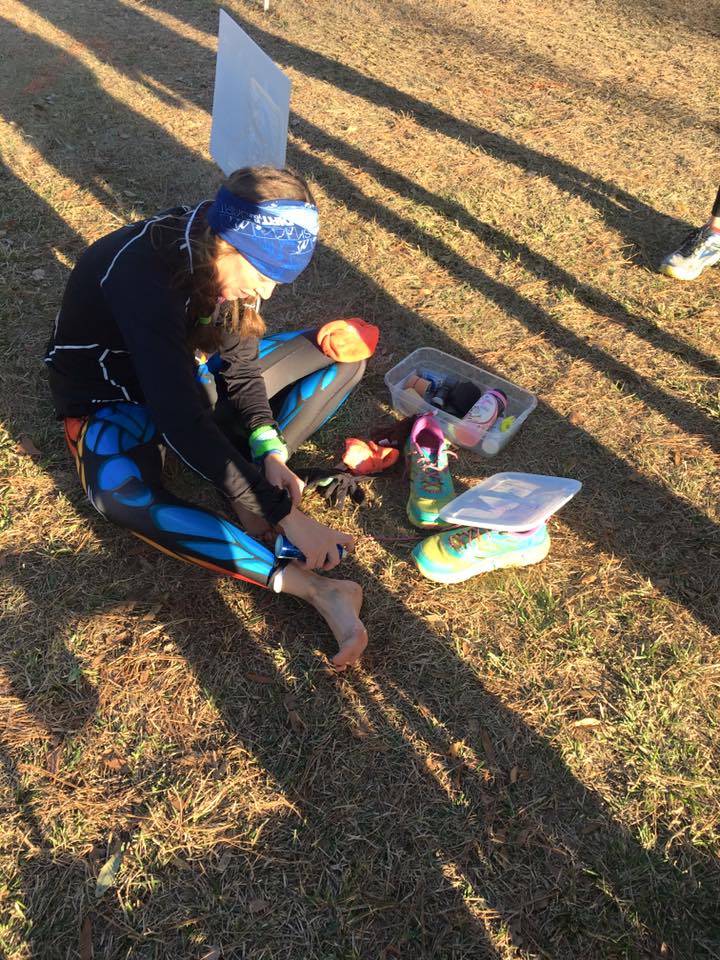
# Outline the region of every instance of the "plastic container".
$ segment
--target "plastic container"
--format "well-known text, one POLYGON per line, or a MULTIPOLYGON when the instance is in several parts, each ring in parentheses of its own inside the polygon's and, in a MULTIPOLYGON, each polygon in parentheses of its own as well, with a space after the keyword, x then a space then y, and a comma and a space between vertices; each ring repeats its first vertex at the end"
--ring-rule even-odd
POLYGON ((450 523, 508 532, 522 532, 538 527, 570 500, 581 488, 582 484, 575 479, 513 472, 503 472, 491 476, 454 499, 440 510, 440 517, 450 523))
POLYGON ((390 392, 394 409, 406 416, 416 416, 428 413, 435 413, 448 439, 455 444, 484 456, 494 456, 508 444, 537 405, 537 399, 534 394, 498 376, 434 348, 422 347, 412 352, 387 372, 384 378, 390 392), (483 391, 491 388, 500 389, 507 397, 508 405, 501 418, 486 432, 432 405, 421 397, 413 390, 404 390, 404 384, 411 375, 417 373, 420 367, 454 379, 470 381, 483 391), (509 415, 516 418, 504 432, 500 428, 502 423, 509 415))

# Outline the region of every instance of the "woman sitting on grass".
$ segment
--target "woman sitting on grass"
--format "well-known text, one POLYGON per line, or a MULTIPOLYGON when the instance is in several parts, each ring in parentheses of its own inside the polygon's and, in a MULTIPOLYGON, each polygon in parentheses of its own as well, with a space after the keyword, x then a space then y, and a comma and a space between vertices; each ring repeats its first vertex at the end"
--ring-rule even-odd
POLYGON ((307 600, 327 622, 340 648, 332 663, 341 670, 356 661, 368 642, 359 614, 363 594, 359 584, 320 577, 314 570, 329 571, 339 563, 338 544, 352 548, 353 538, 312 519, 299 509, 304 485, 286 464, 290 454, 337 410, 364 372, 364 362, 335 363, 316 346, 312 332, 284 333, 259 341, 266 329, 257 309, 279 283, 292 282, 310 262, 318 231, 318 212, 306 182, 287 170, 261 167, 241 169, 229 177, 214 199, 192 208, 178 207, 100 238, 84 253, 71 273, 45 358, 54 403, 86 493, 96 510, 165 553, 223 574, 307 600), (161 475, 166 446, 226 496, 238 522, 181 501, 164 488, 161 475), (306 555, 305 564, 279 562, 260 540, 280 530, 306 555))

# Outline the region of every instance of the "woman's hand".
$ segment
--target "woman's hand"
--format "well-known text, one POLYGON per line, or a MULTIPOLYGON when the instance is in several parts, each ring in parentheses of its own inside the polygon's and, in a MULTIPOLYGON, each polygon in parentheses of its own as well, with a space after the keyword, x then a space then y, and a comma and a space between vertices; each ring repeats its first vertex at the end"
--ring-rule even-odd
POLYGON ((340 558, 337 546, 341 545, 348 550, 353 550, 354 540, 351 535, 339 532, 309 517, 293 506, 290 513, 278 523, 286 537, 305 555, 305 566, 310 569, 331 570, 339 564, 340 558))
POLYGON ((304 482, 290 470, 278 455, 270 453, 264 458, 264 470, 265 476, 269 483, 281 489, 288 490, 294 508, 299 506, 305 486, 304 482))

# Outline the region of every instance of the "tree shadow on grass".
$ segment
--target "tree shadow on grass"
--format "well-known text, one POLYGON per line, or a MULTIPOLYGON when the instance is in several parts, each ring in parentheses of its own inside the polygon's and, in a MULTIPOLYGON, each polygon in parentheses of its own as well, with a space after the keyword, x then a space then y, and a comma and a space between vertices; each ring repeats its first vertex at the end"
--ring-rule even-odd
MULTIPOLYGON (((289 66, 310 77, 319 78, 346 92, 365 100, 375 108, 382 108, 411 117, 417 125, 475 148, 513 167, 544 176, 558 187, 578 197, 595 209, 610 227, 618 232, 634 249, 637 262, 654 261, 667 252, 668 238, 676 238, 686 232, 690 225, 660 212, 615 184, 554 156, 518 143, 506 136, 455 116, 440 108, 405 91, 400 90, 326 55, 302 46, 244 19, 235 10, 232 17, 280 66, 289 66)), ((151 7, 179 16, 177 8, 166 0, 153 0, 151 7)))
MULTIPOLYGON (((429 9, 422 13, 413 3, 394 2, 394 12, 413 21, 415 28, 425 29, 437 38, 449 37, 454 44, 462 37, 468 47, 492 56, 500 63, 511 63, 517 71, 516 88, 520 97, 526 97, 544 89, 557 89, 559 93, 581 94, 604 104, 620 104, 665 126, 670 122, 675 130, 703 126, 715 133, 720 133, 720 125, 708 109, 708 116, 703 116, 674 100, 633 84, 629 85, 616 75, 599 77, 594 74, 593 67, 582 62, 580 68, 575 68, 566 63, 559 69, 557 62, 541 53, 522 37, 513 36, 510 40, 493 31, 494 22, 488 19, 485 23, 475 22, 468 26, 456 22, 443 31, 429 9)), ((668 0, 667 7, 676 7, 672 0, 668 0)), ((658 7, 665 0, 653 0, 658 7)))
MULTIPOLYGON (((307 120, 295 116, 292 131, 316 151, 325 151, 368 172, 397 195, 427 206, 474 234, 488 247, 503 255, 516 259, 525 269, 548 281, 559 290, 571 292, 578 301, 652 345, 681 358, 708 375, 720 375, 719 362, 675 335, 658 327, 646 318, 634 314, 612 297, 578 278, 501 230, 479 220, 458 202, 434 194, 344 141, 327 133, 307 120)), ((145 85, 149 79, 138 63, 127 66, 127 54, 136 60, 138 56, 136 48, 126 42, 121 51, 116 42, 104 51, 105 58, 127 76, 145 85)), ((191 40, 171 35, 164 27, 140 12, 121 9, 125 17, 155 34, 157 44, 170 36, 177 45, 198 50, 191 40)), ((429 244, 427 235, 411 224, 386 214, 384 220, 385 227, 408 238, 413 237, 425 247, 429 244)), ((177 79, 174 74, 177 68, 157 60, 152 65, 156 77, 166 92, 177 79)), ((310 73, 305 62, 315 56, 304 48, 296 47, 296 68, 310 73), (300 52, 309 55, 300 63, 300 52)), ((207 107, 207 96, 192 88, 184 92, 199 106, 207 107)), ((77 37, 92 47, 95 36, 79 26, 73 28, 77 37)), ((344 202, 356 192, 345 182, 338 196, 344 202)), ((438 249, 427 251, 436 258, 448 259, 447 249, 438 244, 438 249)), ((35 7, 51 18, 54 12, 36 1, 35 7)), ((528 148, 515 143, 515 152, 525 153, 528 148)), ((578 338, 578 349, 588 349, 588 345, 578 338)), ((211 53, 202 51, 211 69, 211 53)), ((66 30, 70 26, 63 17, 58 20, 66 30)), ((477 285, 478 277, 464 277, 477 285)), ((619 368, 614 374, 623 378, 623 370, 619 368)), ((378 82, 366 77, 367 83, 371 85, 378 82)), ((627 223, 633 219, 624 211, 627 223)))
MULTIPOLYGON (((281 65, 289 66, 311 77, 321 78, 340 89, 366 100, 375 107, 385 107, 396 113, 412 116, 418 125, 460 141, 523 171, 545 176, 559 188, 575 195, 595 209, 633 248, 637 262, 656 261, 667 252, 668 244, 688 231, 690 225, 658 211, 616 185, 551 155, 517 143, 508 137, 457 117, 409 93, 397 89, 323 54, 309 49, 242 19, 235 10, 233 17, 262 48, 281 65)), ((147 11, 131 10, 117 3, 114 16, 121 16, 126 24, 155 35, 154 49, 166 49, 169 39, 176 51, 205 57, 211 74, 214 54, 199 48, 192 39, 175 34, 151 18, 154 8, 183 19, 183 11, 164 0, 154 0, 147 11)), ((154 76, 164 86, 152 88, 169 92, 177 85, 176 66, 170 58, 156 57, 152 64, 139 61, 135 39, 130 32, 131 42, 118 54, 118 39, 105 43, 100 52, 121 71, 145 84, 154 76)), ((35 0, 28 5, 66 30, 70 29, 91 49, 97 46, 97 26, 68 21, 68 12, 43 0, 35 0)), ((183 86, 181 95, 209 110, 208 84, 203 82, 200 95, 193 85, 183 86)), ((205 24, 197 25, 192 16, 185 13, 185 21, 195 29, 205 30, 205 24)), ((206 35, 214 42, 214 32, 206 35)))
MULTIPOLYGON (((320 916, 322 948, 347 958, 381 942, 407 956, 490 957, 494 953, 482 925, 518 925, 509 935, 535 955, 604 957, 659 952, 663 937, 676 942, 677 957, 711 955, 713 912, 704 888, 711 869, 690 850, 685 853, 702 885, 693 890, 680 865, 670 863, 659 847, 648 852, 616 824, 600 800, 577 781, 554 750, 481 686, 473 672, 399 596, 368 583, 368 620, 377 652, 370 652, 366 670, 321 693, 313 712, 322 735, 293 741, 282 719, 271 718, 269 731, 242 706, 234 680, 244 662, 218 646, 214 632, 197 625, 198 608, 209 622, 230 624, 232 613, 203 587, 172 595, 172 608, 193 618, 193 628, 172 628, 171 635, 216 703, 230 734, 248 745, 274 781, 297 800, 304 824, 277 824, 277 843, 264 863, 262 883, 279 892, 283 871, 303 894, 310 919, 320 916), (593 940, 588 924, 577 930, 578 916, 599 916, 615 942, 593 940), (462 739, 477 759, 454 770, 451 744, 462 739), (371 733, 357 736, 347 717, 348 704, 355 703, 352 717, 365 716, 371 733), (537 771, 536 780, 509 782, 512 765, 537 771), (681 904, 688 912, 676 921, 665 903, 681 904), (423 748, 439 759, 427 770, 423 748), (392 637, 412 637, 412 657, 407 644, 392 637), (309 831, 294 843, 292 829, 309 831), (587 835, 585 825, 599 825, 587 835)), ((715 529, 706 519, 655 484, 639 478, 639 503, 664 522, 630 529, 620 520, 610 529, 599 520, 612 514, 633 471, 590 438, 544 408, 539 413, 554 442, 551 446, 518 439, 528 470, 541 463, 548 473, 570 461, 604 479, 588 489, 589 512, 574 520, 586 535, 603 531, 609 545, 628 556, 635 567, 660 579, 676 568, 668 546, 681 529, 685 538, 673 547, 688 564, 695 563, 693 536, 707 544, 715 529)), ((461 357, 468 354, 325 249, 320 262, 345 271, 358 303, 375 302, 406 334, 408 348, 429 341, 461 357)), ((246 912, 237 931, 259 957, 277 931, 293 936, 293 914, 248 920, 246 912)), ((294 603, 260 594, 256 605, 272 610, 278 634, 295 634, 298 624, 294 603)), ((170 891, 193 897, 188 880, 169 867, 162 880, 170 891)), ((692 605, 706 590, 674 584, 669 593, 692 605)), ((153 925, 153 898, 134 912, 139 931, 153 925)), ((196 921, 209 934, 214 932, 212 913, 196 921)), ((29 194, 45 225, 51 212, 29 194)), ((19 436, 19 411, 14 408, 8 426, 19 436)), ((128 536, 105 528, 111 544, 128 536)), ((167 956, 151 931, 156 956, 167 956)), ((309 681, 300 696, 317 695, 309 681)), ((277 690, 287 690, 287 681, 278 674, 277 690)), ((267 708, 280 706, 269 691, 267 708)), ((65 955, 67 944, 57 945, 57 956, 65 955)), ((167 561, 151 559, 164 572, 167 561)))
POLYGON ((42 945, 53 941, 52 908, 62 890, 64 899, 69 889, 75 899, 85 876, 84 865, 62 850, 61 826, 56 820, 51 834, 46 833, 42 808, 44 787, 62 785, 63 760, 90 727, 98 704, 98 690, 85 674, 79 660, 68 644, 69 633, 67 595, 78 583, 69 584, 62 572, 63 564, 50 550, 29 550, 13 555, 3 554, 0 580, 14 580, 25 596, 16 615, 8 603, 3 613, 3 632, 10 642, 0 642, 0 696, 4 713, 0 743, 0 778, 4 795, 3 838, 5 843, 11 835, 18 844, 16 863, 9 865, 4 877, 4 906, 13 908, 14 917, 4 931, 15 940, 31 944, 31 956, 45 957, 42 945))
MULTIPOLYGON (((713 628, 718 624, 718 600, 712 587, 718 560, 711 551, 718 529, 703 514, 642 475, 579 429, 567 434, 567 422, 542 404, 540 409, 558 437, 571 436, 571 447, 564 462, 570 470, 573 464, 594 495, 589 502, 600 507, 577 525, 589 539, 607 535, 613 550, 624 555, 671 598, 689 607, 698 618, 713 628), (630 508, 638 518, 631 526, 622 521, 630 508), (697 561, 698 553, 707 559, 702 570, 697 561), (580 458, 579 451, 584 447, 593 455, 580 458), (634 491, 631 504, 627 499, 628 484, 634 491)), ((589 362, 605 375, 625 380, 630 389, 671 421, 714 444, 714 423, 685 399, 671 396, 605 352, 588 344, 511 288, 494 280, 439 240, 419 233, 415 226, 373 201, 365 199, 343 175, 297 147, 292 155, 296 163, 318 176, 331 194, 369 221, 377 220, 399 236, 413 235, 462 282, 471 282, 526 327, 551 339, 561 350, 589 362)), ((375 284, 369 284, 336 255, 321 246, 316 262, 331 276, 343 276, 349 290, 356 276, 364 304, 375 303, 376 314, 396 329, 407 348, 429 343, 472 362, 475 358, 457 342, 415 314, 404 309, 375 284)), ((150 146, 188 162, 188 171, 211 181, 216 176, 212 167, 186 151, 154 123, 135 116, 139 136, 123 158, 125 168, 134 161, 140 170, 142 151, 150 146)), ((99 90, 83 67, 81 73, 91 85, 85 87, 87 102, 97 99, 96 112, 110 116, 109 123, 121 126, 125 110, 99 90)), ((65 153, 54 160, 70 177, 76 175, 75 156, 65 153)), ((33 58, 39 61, 48 54, 42 43, 33 38, 33 58)), ((58 220, 48 209, 40 216, 50 223, 58 220)), ((490 234, 491 242, 506 242, 504 237, 490 234)))
MULTIPOLYGON (((25 881, 31 912, 33 955, 49 960, 65 956, 83 914, 92 909, 95 945, 110 960, 133 948, 142 957, 192 956, 202 943, 224 945, 226 957, 323 958, 392 956, 485 960, 517 950, 526 958, 609 960, 631 957, 710 958, 718 941, 718 865, 688 844, 675 844, 661 824, 657 846, 644 849, 599 796, 576 779, 553 747, 481 683, 471 660, 457 655, 450 614, 443 630, 410 610, 423 584, 407 568, 405 551, 394 559, 403 576, 393 593, 365 574, 367 623, 373 640, 362 668, 337 678, 322 669, 312 647, 333 651, 329 635, 297 601, 254 590, 253 607, 272 626, 263 649, 243 627, 205 573, 148 552, 140 609, 154 603, 157 622, 174 619, 143 652, 150 659, 171 644, 184 657, 219 713, 218 751, 236 741, 252 754, 275 790, 287 798, 294 814, 265 818, 261 842, 209 851, 181 868, 144 846, 153 892, 143 897, 107 898, 94 908, 88 903, 87 868, 50 856, 29 791, 18 803, 26 828, 45 859, 27 862, 25 881), (291 731, 285 705, 291 695, 302 726, 291 731), (217 866, 221 849, 233 851, 229 867, 217 866), (253 687, 258 668, 272 681, 253 687)), ((146 792, 139 804, 117 809, 118 830, 152 815, 183 776, 183 748, 211 752, 212 744, 189 728, 179 736, 168 714, 167 761, 155 775, 136 760, 108 786, 132 795, 139 784, 146 792)), ((92 578, 97 588, 110 575, 131 580, 130 535, 81 510, 105 548, 103 558, 65 555, 58 577, 74 584, 73 616, 91 617, 96 611, 78 584, 92 578)), ((506 590, 509 577, 533 590, 543 582, 542 570, 492 574, 484 596, 506 590)), ((82 762, 60 772, 68 806, 85 781, 82 762)), ((46 557, 25 552, 12 557, 13 570, 29 562, 40 571, 46 557)), ((93 659, 101 675, 118 653, 112 643, 93 659)), ((99 614, 128 599, 109 584, 99 614)), ((129 620, 137 646, 122 641, 124 657, 138 651, 137 632, 150 624, 129 620)), ((38 710, 36 690, 15 686, 31 711, 38 710)), ((440 606, 451 611, 460 599, 445 587, 440 606)), ((121 754, 145 734, 140 728, 117 746, 121 754)), ((80 715, 90 717, 97 698, 87 687, 88 700, 80 715)), ((234 820, 232 796, 217 811, 234 820)), ((362 576, 349 561, 343 573, 362 576)), ((196 803, 208 800, 199 786, 196 803)), ((139 705, 151 700, 138 691, 139 705)))

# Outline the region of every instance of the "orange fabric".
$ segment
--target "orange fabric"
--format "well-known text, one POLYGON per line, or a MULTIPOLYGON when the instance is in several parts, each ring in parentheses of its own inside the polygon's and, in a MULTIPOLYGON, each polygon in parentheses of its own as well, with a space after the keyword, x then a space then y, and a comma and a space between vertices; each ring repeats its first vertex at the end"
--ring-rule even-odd
POLYGON ((342 459, 345 464, 353 473, 362 475, 376 473, 390 468, 396 463, 400 455, 399 450, 391 447, 380 446, 373 441, 366 441, 355 438, 348 438, 345 442, 345 450, 342 459))
POLYGON ((379 338, 379 328, 360 318, 335 319, 323 325, 317 332, 317 343, 323 353, 335 361, 344 362, 352 362, 366 359, 374 354, 379 338))
POLYGON ((77 454, 77 450, 81 434, 88 421, 88 417, 74 418, 69 417, 64 419, 64 428, 66 443, 74 458, 77 454))

